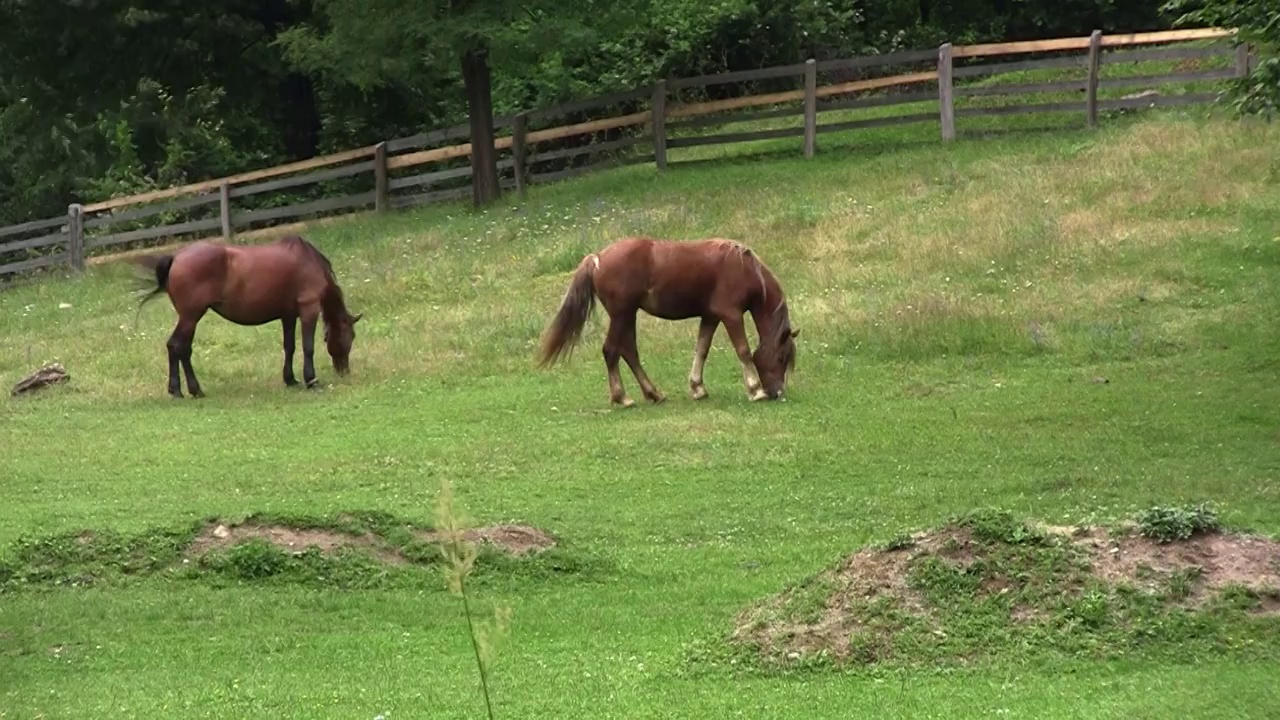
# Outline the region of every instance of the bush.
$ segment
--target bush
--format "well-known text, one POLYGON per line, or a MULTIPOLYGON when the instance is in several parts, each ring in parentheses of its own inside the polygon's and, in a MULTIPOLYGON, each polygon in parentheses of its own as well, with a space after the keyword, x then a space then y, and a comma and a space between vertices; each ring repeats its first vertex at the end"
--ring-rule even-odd
POLYGON ((1140 534, 1161 543, 1189 539, 1195 534, 1215 531, 1221 527, 1216 511, 1204 503, 1196 506, 1184 508, 1174 507, 1153 507, 1139 513, 1137 520, 1140 534))
POLYGON ((1162 12, 1177 14, 1176 24, 1186 26, 1236 28, 1239 42, 1250 43, 1259 60, 1248 76, 1233 81, 1230 93, 1233 107, 1242 114, 1261 115, 1270 121, 1280 114, 1280 3, 1257 0, 1171 0, 1162 7, 1162 12))

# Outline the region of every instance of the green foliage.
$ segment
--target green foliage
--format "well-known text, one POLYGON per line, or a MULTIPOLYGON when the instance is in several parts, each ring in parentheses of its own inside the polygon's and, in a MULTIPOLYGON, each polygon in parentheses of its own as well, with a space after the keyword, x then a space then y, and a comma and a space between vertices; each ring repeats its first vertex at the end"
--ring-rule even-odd
POLYGON ((990 508, 985 508, 973 511, 958 519, 958 524, 971 530, 975 539, 985 543, 1001 543, 1013 545, 1036 544, 1044 542, 1047 537, 1043 532, 1014 516, 1011 512, 990 508))
POLYGON ((1270 120, 1280 115, 1280 3, 1257 0, 1169 0, 1161 10, 1176 16, 1177 25, 1234 28, 1238 30, 1238 41, 1251 44, 1259 59, 1247 76, 1233 80, 1229 96, 1233 107, 1241 114, 1258 115, 1270 120))
POLYGON ((13 542, 6 552, 0 553, 0 589, 31 585, 68 586, 72 587, 92 585, 104 578, 153 574, 179 563, 181 553, 198 531, 193 528, 166 528, 136 535, 128 535, 106 530, 65 533, 44 537, 23 537, 13 542))
POLYGON ((1161 543, 1188 539, 1197 534, 1215 531, 1221 526, 1216 510, 1210 505, 1202 503, 1198 505, 1189 507, 1155 506, 1142 511, 1137 517, 1139 532, 1144 536, 1161 543))
POLYGON ((254 538, 238 544, 221 553, 213 554, 202 560, 202 564, 211 569, 239 579, 252 580, 265 578, 277 575, 284 571, 289 564, 289 556, 279 547, 261 538, 254 538))

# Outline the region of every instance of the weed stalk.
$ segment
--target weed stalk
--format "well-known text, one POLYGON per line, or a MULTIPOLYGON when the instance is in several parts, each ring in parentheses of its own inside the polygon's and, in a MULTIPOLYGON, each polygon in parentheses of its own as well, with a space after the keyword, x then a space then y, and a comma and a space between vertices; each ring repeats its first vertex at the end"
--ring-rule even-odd
MULTIPOLYGON (((492 647, 484 631, 476 625, 472 615, 466 580, 473 570, 478 551, 475 544, 465 539, 463 524, 454 510, 451 485, 446 479, 442 479, 437 511, 437 528, 441 534, 441 550, 446 560, 445 573, 450 592, 460 597, 469 637, 476 662, 488 719, 494 719, 488 675, 488 660, 492 653, 492 647)), ((506 614, 500 610, 494 614, 498 631, 504 630, 506 614)))

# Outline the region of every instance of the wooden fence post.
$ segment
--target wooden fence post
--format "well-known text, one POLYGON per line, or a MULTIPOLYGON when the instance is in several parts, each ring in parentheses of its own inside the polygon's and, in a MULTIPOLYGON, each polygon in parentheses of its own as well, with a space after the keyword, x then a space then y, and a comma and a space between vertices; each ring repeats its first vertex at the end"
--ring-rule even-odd
POLYGON ((231 218, 230 195, 230 186, 227 180, 223 179, 219 185, 221 231, 224 241, 231 242, 233 238, 234 234, 231 218))
POLYGON ((804 157, 809 158, 814 155, 816 148, 817 120, 816 71, 816 62, 814 58, 806 59, 804 74, 804 90, 805 94, 804 101, 804 157))
POLYGON ((949 142, 955 139, 956 132, 955 125, 953 93, 953 67, 952 44, 948 42, 939 47, 937 70, 939 93, 941 134, 943 141, 949 142))
POLYGON ((665 80, 659 80, 654 85, 651 103, 651 109, 655 163, 658 170, 665 170, 667 163, 667 141, 665 125, 666 113, 666 103, 667 93, 665 80))
POLYGON ((1098 101, 1097 94, 1099 85, 1101 58, 1101 44, 1102 34, 1101 30, 1094 30, 1090 37, 1088 56, 1088 75, 1086 91, 1086 112, 1089 127, 1096 127, 1098 122, 1098 101))
POLYGON ((386 141, 375 144, 374 154, 375 196, 375 211, 379 213, 386 212, 389 208, 389 187, 386 148, 386 141))
POLYGON ((76 272, 82 271, 84 267, 84 233, 83 206, 77 202, 68 206, 68 240, 67 249, 69 266, 76 272))
POLYGON ((1241 42, 1236 49, 1236 78, 1242 78, 1248 76, 1251 71, 1250 64, 1250 48, 1249 44, 1245 42, 1241 42))
POLYGON ((527 113, 521 112, 514 116, 512 126, 512 140, 513 170, 518 197, 523 200, 526 196, 527 172, 526 168, 527 156, 527 113))

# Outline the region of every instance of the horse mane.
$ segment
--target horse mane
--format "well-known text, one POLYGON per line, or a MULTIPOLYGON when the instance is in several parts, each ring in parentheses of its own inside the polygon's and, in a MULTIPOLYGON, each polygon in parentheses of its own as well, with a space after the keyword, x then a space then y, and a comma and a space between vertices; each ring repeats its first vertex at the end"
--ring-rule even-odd
POLYGON ((771 275, 761 259, 748 247, 740 241, 730 239, 716 238, 712 242, 724 247, 730 252, 738 256, 739 261, 750 264, 755 273, 761 289, 761 302, 768 302, 768 285, 765 274, 771 275))
POLYGON ((772 346, 778 355, 777 360, 788 372, 794 369, 795 363, 795 344, 785 342, 792 329, 789 316, 789 311, 785 299, 778 304, 774 311, 774 319, 772 331, 772 346))
POLYGON ((346 309, 343 291, 339 285, 331 263, 327 256, 309 241, 298 235, 291 235, 281 239, 282 244, 288 245, 300 250, 312 260, 319 264, 328 282, 321 299, 322 311, 326 324, 330 324, 340 314, 345 314, 346 309))
POLYGON ((740 260, 750 264, 760 284, 761 300, 762 305, 767 308, 770 295, 769 288, 771 283, 775 286, 777 302, 772 311, 772 324, 770 338, 762 338, 761 347, 765 352, 775 356, 780 365, 790 371, 795 367, 795 344, 785 342, 792 329, 787 305, 784 294, 773 273, 756 253, 739 241, 727 239, 714 239, 716 243, 738 256, 740 260))

